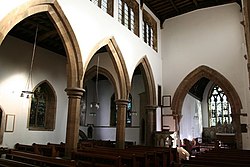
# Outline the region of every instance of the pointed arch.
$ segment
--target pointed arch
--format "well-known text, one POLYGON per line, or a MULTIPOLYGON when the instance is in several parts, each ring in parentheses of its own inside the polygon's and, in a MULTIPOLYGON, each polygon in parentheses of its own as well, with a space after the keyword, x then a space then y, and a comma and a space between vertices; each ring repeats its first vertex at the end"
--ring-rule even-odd
MULTIPOLYGON (((112 85, 115 91, 114 90, 115 94, 115 97, 117 97, 117 90, 114 77, 113 76, 109 71, 104 68, 100 67, 98 67, 98 73, 103 75, 108 78, 108 79, 112 85)), ((97 67, 95 66, 93 66, 85 72, 85 78, 84 76, 83 86, 87 85, 86 84, 86 81, 90 80, 92 78, 96 75, 96 71, 97 67)))
POLYGON ((46 80, 45 80, 43 81, 42 81, 36 85, 33 91, 35 96, 32 100, 30 109, 29 124, 29 129, 32 130, 54 130, 55 128, 56 112, 57 100, 55 91, 51 84, 46 80), (39 101, 41 94, 45 101, 41 101, 40 103, 45 105, 39 107, 41 108, 45 107, 43 124, 45 125, 42 127, 37 126, 37 124, 36 123, 34 124, 31 122, 36 122, 36 119, 37 118, 32 117, 32 115, 36 115, 37 113, 37 109, 39 104, 37 102, 39 101), (34 111, 32 107, 32 106, 36 106, 34 111))
POLYGON ((92 50, 88 58, 84 67, 84 74, 86 70, 89 63, 94 55, 100 48, 105 47, 109 54, 114 66, 115 72, 116 73, 118 78, 115 81, 114 89, 115 87, 117 91, 117 99, 123 99, 127 100, 129 95, 129 93, 128 93, 130 89, 129 77, 125 63, 121 52, 116 42, 114 37, 108 37, 110 38, 106 38, 99 42, 92 50))
POLYGON ((140 59, 136 68, 139 68, 140 72, 141 72, 144 85, 145 89, 145 93, 141 94, 140 94, 140 105, 144 104, 143 105, 145 106, 139 106, 141 107, 140 112, 140 121, 141 126, 140 130, 141 137, 141 142, 143 142, 143 144, 150 145, 155 145, 153 144, 152 135, 153 137, 155 130, 156 132, 156 107, 157 109, 156 102, 156 96, 155 83, 152 70, 149 62, 146 56, 145 56, 140 59), (145 102, 141 103, 143 100, 145 102))
POLYGON ((156 92, 155 83, 151 66, 150 65, 148 58, 145 56, 139 60, 137 67, 138 65, 143 75, 143 78, 145 86, 146 94, 148 95, 147 100, 148 100, 147 102, 149 106, 155 106, 156 104, 156 92))
POLYGON ((180 120, 182 113, 181 114, 182 108, 182 107, 185 97, 189 90, 197 81, 203 77, 204 77, 212 81, 222 89, 226 95, 231 106, 234 127, 236 132, 237 147, 240 148, 242 147, 242 140, 240 126, 240 113, 242 108, 242 104, 238 94, 232 84, 221 74, 215 70, 211 68, 204 65, 202 65, 197 68, 187 75, 182 81, 175 92, 173 99, 171 109, 173 110, 173 114, 178 117, 176 117, 177 125, 180 120))
POLYGON ((42 12, 47 12, 54 24, 63 42, 68 60, 68 74, 67 83, 69 88, 77 87, 80 88, 82 87, 83 72, 82 61, 80 50, 74 33, 69 23, 60 6, 56 0, 34 0, 26 3, 18 7, 5 16, 0 22, 0 46, 8 33, 13 27, 21 21, 30 16, 42 12))

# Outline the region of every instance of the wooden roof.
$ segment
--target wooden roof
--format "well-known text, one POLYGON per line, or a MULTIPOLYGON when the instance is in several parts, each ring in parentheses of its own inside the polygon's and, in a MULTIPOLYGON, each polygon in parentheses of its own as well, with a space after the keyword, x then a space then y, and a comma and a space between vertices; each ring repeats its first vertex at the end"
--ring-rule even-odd
POLYGON ((140 5, 145 4, 156 16, 160 21, 162 25, 166 19, 167 19, 183 14, 189 12, 199 9, 204 8, 221 5, 231 3, 238 3, 241 7, 241 0, 139 0, 141 1, 140 5))

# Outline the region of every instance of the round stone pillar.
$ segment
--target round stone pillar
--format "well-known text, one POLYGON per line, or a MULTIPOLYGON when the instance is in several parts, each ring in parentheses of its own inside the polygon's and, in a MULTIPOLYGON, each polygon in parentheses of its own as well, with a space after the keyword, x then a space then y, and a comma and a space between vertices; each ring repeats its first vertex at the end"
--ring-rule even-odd
POLYGON ((128 102, 128 100, 124 99, 118 99, 117 101, 116 99, 117 111, 117 117, 116 134, 116 147, 122 149, 126 148, 125 147, 125 136, 126 120, 126 114, 128 102))
POLYGON ((153 146, 154 144, 154 136, 153 136, 156 130, 156 110, 157 106, 153 105, 151 106, 147 106, 145 107, 147 116, 145 117, 147 117, 146 126, 146 145, 149 146, 153 146))
POLYGON ((67 125, 66 138, 65 151, 65 155, 66 157, 70 157, 72 151, 76 151, 79 138, 79 133, 80 115, 80 105, 81 97, 83 96, 84 90, 84 89, 79 88, 76 87, 72 88, 66 88, 65 91, 67 92, 68 98, 68 112, 67 125))

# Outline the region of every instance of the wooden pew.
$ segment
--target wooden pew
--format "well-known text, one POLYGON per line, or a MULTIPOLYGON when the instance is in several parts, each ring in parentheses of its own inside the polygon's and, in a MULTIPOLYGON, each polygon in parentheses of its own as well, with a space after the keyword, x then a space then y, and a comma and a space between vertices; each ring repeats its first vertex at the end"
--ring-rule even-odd
POLYGON ((220 149, 222 150, 212 150, 202 154, 198 155, 194 158, 192 158, 189 160, 184 160, 183 163, 184 166, 196 166, 198 165, 206 167, 210 166, 221 167, 245 167, 249 166, 250 162, 250 151, 242 150, 224 150, 220 149))
POLYGON ((81 166, 94 167, 121 167, 123 166, 121 162, 121 158, 120 156, 116 156, 112 155, 96 153, 88 152, 72 152, 72 160, 73 158, 76 162, 76 166, 81 166))
POLYGON ((76 165, 75 161, 73 160, 68 160, 60 158, 50 157, 36 154, 32 153, 25 152, 14 150, 9 150, 9 153, 6 154, 6 159, 8 159, 21 162, 30 164, 34 165, 43 166, 50 166, 67 167, 75 167, 76 165))
POLYGON ((80 141, 78 144, 78 148, 81 149, 83 147, 95 147, 97 146, 102 147, 100 146, 104 147, 108 147, 115 148, 115 141, 105 140, 82 140, 84 141, 80 141))
POLYGON ((29 164, 16 161, 2 158, 0 158, 0 166, 3 167, 39 167, 34 165, 29 164))
POLYGON ((60 151, 56 150, 55 145, 51 145, 35 144, 35 142, 32 146, 34 147, 34 153, 37 154, 50 157, 59 157, 59 152, 60 151))
POLYGON ((138 150, 122 149, 113 148, 103 147, 87 147, 80 149, 77 151, 81 152, 99 154, 103 155, 107 154, 108 155, 119 156, 121 157, 121 161, 123 165, 134 167, 147 167, 152 166, 157 167, 159 166, 159 162, 157 158, 156 160, 156 151, 152 150, 141 150, 143 149, 138 150))
POLYGON ((60 142, 62 143, 58 144, 52 143, 47 143, 47 145, 53 145, 54 146, 58 156, 60 157, 64 157, 65 155, 65 143, 60 142))
POLYGON ((16 145, 15 143, 14 149, 20 151, 31 153, 33 153, 46 156, 53 157, 63 157, 65 153, 65 145, 61 143, 62 144, 55 144, 49 143, 46 145, 42 144, 38 144, 34 143, 32 145, 28 145, 22 144, 17 143, 16 145))
POLYGON ((32 145, 28 145, 24 144, 16 143, 14 147, 15 150, 27 152, 34 153, 34 147, 32 145))
POLYGON ((193 167, 194 165, 198 165, 206 167, 249 167, 249 164, 241 164, 241 162, 240 161, 236 162, 227 162, 222 159, 220 160, 215 161, 215 160, 210 159, 210 160, 201 159, 198 159, 194 160, 184 160, 183 162, 184 166, 193 167))
MULTIPOLYGON (((107 140, 81 140, 83 141, 79 141, 78 146, 79 150, 80 149, 83 147, 108 147, 115 148, 116 144, 116 142, 115 141, 107 140)), ((135 145, 135 142, 129 141, 125 141, 125 148, 127 148, 127 147, 135 145)))
POLYGON ((177 155, 178 154, 174 152, 176 151, 171 150, 171 148, 161 147, 142 146, 143 145, 135 145, 127 148, 129 149, 127 150, 134 151, 154 151, 156 155, 156 164, 158 164, 160 166, 169 166, 172 161, 176 161, 177 162, 178 157, 176 157, 177 155))

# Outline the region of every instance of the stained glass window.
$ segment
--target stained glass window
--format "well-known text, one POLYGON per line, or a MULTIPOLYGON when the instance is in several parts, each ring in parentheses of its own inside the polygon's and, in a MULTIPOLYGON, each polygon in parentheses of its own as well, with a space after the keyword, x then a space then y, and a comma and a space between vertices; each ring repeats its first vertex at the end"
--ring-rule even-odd
POLYGON ((53 90, 50 85, 47 81, 44 81, 35 88, 34 94, 31 100, 30 114, 29 117, 29 129, 32 130, 45 130, 43 129, 50 130, 54 130, 55 120, 56 106, 55 95, 53 90))
MULTIPOLYGON (((115 102, 115 95, 113 94, 111 98, 111 114, 110 119, 111 117, 110 124, 112 126, 116 126, 117 122, 117 106, 115 102)), ((129 126, 127 127, 131 126, 132 122, 132 112, 131 114, 132 108, 132 97, 130 93, 129 97, 129 101, 127 106, 126 117, 126 126, 129 126)))
POLYGON ((29 125, 32 127, 45 127, 45 120, 46 108, 46 104, 48 100, 46 99, 48 99, 46 91, 43 86, 39 86, 35 91, 34 93, 34 97, 32 99, 31 105, 30 118, 29 125))
POLYGON ((217 85, 215 85, 212 89, 209 98, 208 102, 210 118, 210 127, 225 124, 231 124, 232 120, 231 113, 231 109, 230 104, 227 99, 227 97, 222 89, 217 85))

